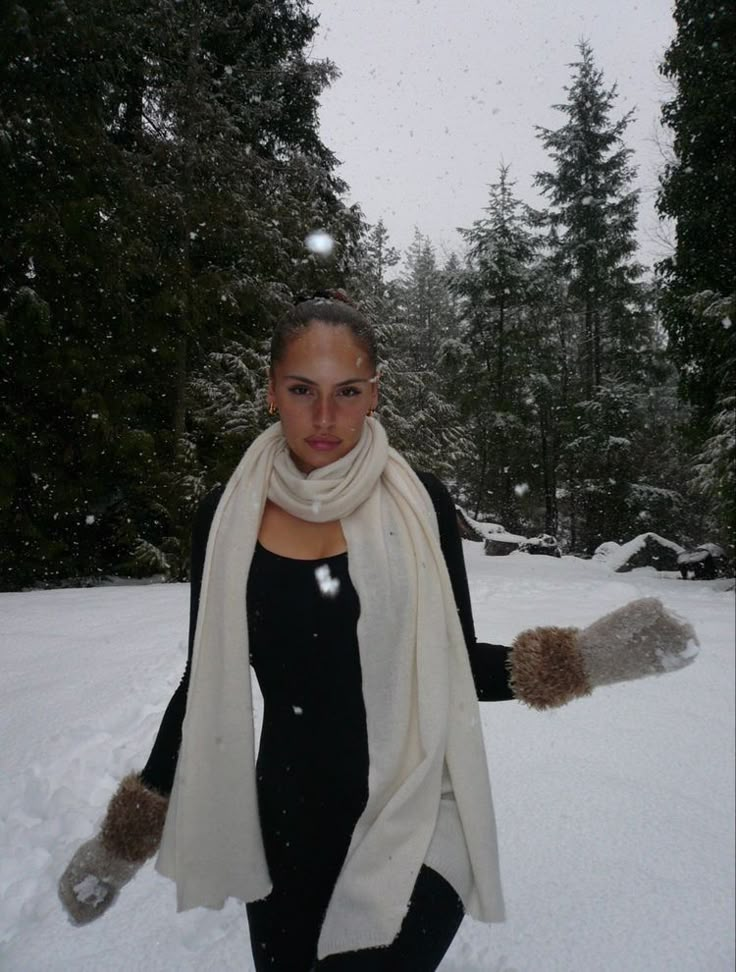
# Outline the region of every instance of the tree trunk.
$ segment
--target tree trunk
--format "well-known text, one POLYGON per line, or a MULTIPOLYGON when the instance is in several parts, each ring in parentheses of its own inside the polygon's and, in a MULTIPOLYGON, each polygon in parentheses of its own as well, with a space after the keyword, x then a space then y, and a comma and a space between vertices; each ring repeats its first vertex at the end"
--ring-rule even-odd
POLYGON ((548 407, 540 407, 540 434, 543 475, 543 485, 545 501, 545 532, 556 537, 558 528, 558 514, 556 498, 556 471, 555 466, 556 458, 554 446, 554 433, 550 430, 549 413, 548 407))
POLYGON ((487 467, 487 447, 484 436, 480 450, 481 456, 481 467, 478 482, 476 496, 474 518, 477 520, 480 510, 480 506, 484 489, 487 467))
POLYGON ((191 24, 187 64, 187 111, 183 126, 183 170, 181 232, 183 302, 176 339, 176 380, 174 417, 175 451, 185 431, 186 415, 187 362, 188 336, 196 334, 191 249, 193 230, 192 216, 193 190, 193 159, 196 139, 194 109, 196 98, 198 63, 201 42, 199 19, 191 24))
POLYGON ((596 306, 593 313, 593 369, 594 389, 597 390, 601 385, 602 372, 601 357, 601 348, 600 317, 598 307, 596 306))
POLYGON ((574 552, 577 548, 577 496, 574 483, 569 480, 568 485, 570 501, 570 538, 571 550, 574 552))
POLYGON ((593 303, 588 295, 585 299, 584 320, 583 355, 583 384, 585 397, 588 401, 593 397, 594 383, 594 336, 593 303))
POLYGON ((497 338, 496 345, 496 382, 495 399, 497 408, 501 408, 502 404, 505 400, 505 390, 504 386, 505 380, 505 303, 503 297, 501 297, 498 310, 498 319, 496 329, 497 338))
POLYGON ((173 428, 174 434, 173 454, 176 454, 179 442, 185 431, 186 411, 187 361, 187 336, 181 326, 176 336, 175 357, 175 395, 173 428))
POLYGON ((126 149, 132 150, 142 144, 143 126, 144 91, 145 87, 143 63, 138 59, 136 64, 130 67, 126 77, 125 88, 125 104, 120 129, 121 142, 126 149))

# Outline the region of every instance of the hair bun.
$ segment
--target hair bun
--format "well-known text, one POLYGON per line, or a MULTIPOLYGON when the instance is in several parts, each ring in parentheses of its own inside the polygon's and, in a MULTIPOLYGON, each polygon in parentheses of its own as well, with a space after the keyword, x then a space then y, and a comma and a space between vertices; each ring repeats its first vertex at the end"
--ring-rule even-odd
POLYGON ((356 307, 356 305, 352 299, 348 295, 344 289, 335 289, 328 292, 331 294, 333 300, 341 301, 349 306, 356 307))
POLYGON ((339 301, 355 308, 356 304, 354 302, 343 289, 327 289, 320 290, 308 295, 299 295, 296 297, 295 304, 307 302, 332 301, 339 301))

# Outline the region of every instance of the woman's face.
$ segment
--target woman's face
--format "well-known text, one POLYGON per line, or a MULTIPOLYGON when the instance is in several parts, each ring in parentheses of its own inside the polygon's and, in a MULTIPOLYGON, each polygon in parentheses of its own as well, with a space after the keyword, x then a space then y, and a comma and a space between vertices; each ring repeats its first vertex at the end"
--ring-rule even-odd
POLYGON ((268 391, 268 401, 277 407, 283 430, 293 461, 302 472, 306 473, 334 462, 349 452, 358 443, 367 413, 377 405, 377 378, 365 348, 356 340, 348 327, 313 321, 289 342, 281 359, 273 366, 268 391))

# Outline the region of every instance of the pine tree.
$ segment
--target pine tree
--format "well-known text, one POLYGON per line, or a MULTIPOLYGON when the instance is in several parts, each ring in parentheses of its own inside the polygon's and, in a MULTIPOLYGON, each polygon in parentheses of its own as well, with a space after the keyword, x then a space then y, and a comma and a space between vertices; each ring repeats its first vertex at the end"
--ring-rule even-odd
POLYGON ((485 390, 497 410, 509 401, 514 374, 512 346, 520 312, 528 300, 531 283, 530 267, 538 246, 538 240, 532 229, 533 218, 531 212, 513 194, 514 182, 509 179, 509 166, 501 165, 499 169, 499 181, 490 187, 488 204, 483 218, 474 222, 472 228, 459 230, 467 248, 466 261, 467 269, 458 276, 455 287, 466 299, 468 328, 484 361, 487 386, 485 390))
POLYGON ((433 245, 417 231, 407 254, 405 270, 391 289, 393 318, 385 321, 381 330, 382 355, 379 411, 391 442, 415 467, 429 470, 455 483, 458 461, 469 451, 469 444, 461 427, 455 393, 448 389, 442 374, 442 361, 448 344, 456 332, 446 272, 438 265, 433 245))
MULTIPOLYGON (((267 409, 266 392, 269 361, 267 341, 243 343, 230 341, 220 350, 211 352, 203 368, 192 377, 188 391, 190 402, 194 443, 198 453, 199 465, 207 470, 206 485, 226 479, 252 440, 270 424, 267 409)), ((201 491, 196 488, 195 499, 201 491)))
POLYGON ((459 296, 463 341, 468 351, 463 368, 463 414, 468 422, 474 445, 472 461, 462 467, 471 492, 469 497, 476 517, 482 510, 510 525, 519 523, 519 498, 514 489, 523 479, 528 489, 529 443, 524 387, 529 362, 528 311, 534 286, 533 264, 538 246, 533 213, 515 196, 508 166, 500 165, 498 181, 489 187, 489 199, 482 218, 474 222, 471 228, 458 230, 466 244, 465 264, 453 275, 452 290, 459 296))
POLYGON ((526 329, 527 365, 523 386, 524 406, 529 414, 524 427, 533 435, 535 455, 527 475, 532 489, 540 492, 543 499, 544 532, 557 537, 566 531, 560 515, 559 503, 560 481, 564 481, 563 462, 563 447, 567 437, 576 363, 574 343, 575 315, 568 294, 567 282, 559 277, 554 259, 543 248, 531 269, 532 286, 526 312, 528 317, 526 329))
POLYGON ((565 104, 554 106, 568 117, 564 125, 555 130, 539 129, 539 135, 555 166, 551 171, 538 173, 536 181, 549 200, 547 255, 548 277, 555 282, 549 292, 556 293, 556 308, 546 332, 557 339, 554 357, 562 368, 552 384, 559 389, 556 413, 558 471, 571 545, 588 550, 613 533, 619 535, 636 504, 634 497, 644 495, 643 486, 664 443, 655 443, 644 466, 632 462, 646 412, 636 406, 641 390, 657 379, 657 340, 652 288, 641 280, 642 268, 635 260, 638 193, 631 186, 634 175, 630 150, 623 140, 633 112, 611 119, 617 95, 615 85, 607 88, 589 45, 581 42, 565 104))
POLYGON ((709 421, 723 410, 719 403, 732 393, 736 363, 736 318, 734 287, 736 260, 736 128, 736 11, 732 3, 706 3, 701 0, 676 0, 674 14, 678 30, 664 57, 660 72, 674 83, 674 95, 662 108, 662 119, 674 134, 674 159, 663 171, 657 208, 665 216, 675 220, 675 252, 658 266, 664 285, 662 304, 663 322, 669 336, 671 353, 680 370, 684 395, 695 407, 701 434, 709 421))
POLYGON ((391 245, 385 224, 380 220, 374 225, 365 227, 346 281, 348 292, 371 323, 375 331, 379 350, 379 399, 378 412, 384 424, 390 429, 397 411, 400 388, 393 379, 396 362, 398 324, 397 281, 396 276, 388 276, 400 262, 401 256, 398 250, 391 245))
POLYGON ((33 4, 5 6, 0 25, 0 141, 5 155, 0 170, 0 367, 3 391, 0 447, 4 478, 0 509, 6 545, 1 584, 15 586, 46 577, 93 573, 97 556, 105 552, 108 538, 100 532, 100 518, 114 501, 116 491, 129 485, 127 470, 114 457, 125 454, 134 468, 136 452, 142 466, 150 456, 150 442, 118 424, 129 394, 124 383, 132 364, 127 343, 110 355, 110 340, 127 305, 123 267, 136 241, 119 241, 112 213, 115 199, 122 192, 119 150, 108 136, 105 106, 110 79, 118 70, 121 17, 104 3, 97 13, 82 1, 71 11, 62 5, 33 4))
POLYGON ((401 256, 398 250, 391 245, 388 232, 382 219, 374 225, 366 227, 363 238, 352 267, 351 290, 362 302, 373 301, 381 302, 389 293, 392 287, 387 274, 400 263, 401 256))
POLYGON ((360 213, 343 205, 334 157, 319 139, 316 122, 319 92, 336 74, 331 63, 311 60, 305 52, 317 26, 305 0, 279 0, 251 6, 231 0, 139 3, 81 0, 70 7, 33 2, 4 8, 0 20, 0 147, 5 163, 0 169, 0 364, 3 389, 0 512, 12 564, 2 583, 12 585, 118 568, 138 541, 181 549, 174 574, 184 569, 193 476, 208 479, 198 460, 197 428, 190 428, 190 388, 212 353, 234 339, 250 347, 294 293, 343 274, 360 230, 360 213), (306 252, 304 237, 316 227, 328 230, 337 242, 331 259, 306 252))
MULTIPOLYGON (((310 60, 303 53, 317 26, 305 3, 274 2, 253 6, 225 0, 210 4, 189 0, 171 11, 167 4, 161 7, 160 53, 149 72, 148 93, 158 128, 172 137, 155 140, 155 153, 139 153, 136 161, 145 176, 143 182, 156 188, 156 204, 163 200, 167 234, 160 271, 165 279, 171 379, 170 440, 173 463, 162 478, 161 497, 176 535, 185 540, 195 495, 188 485, 196 467, 203 482, 211 482, 214 474, 206 466, 214 461, 222 473, 221 456, 213 457, 205 426, 195 413, 203 398, 190 397, 217 368, 216 359, 235 349, 241 360, 249 360, 274 319, 294 292, 313 289, 320 278, 334 280, 359 230, 358 212, 346 210, 340 198, 344 186, 332 173, 336 160, 317 137, 317 97, 337 72, 330 63, 310 60), (304 237, 314 228, 328 229, 337 243, 333 258, 317 257, 303 248, 304 237)), ((228 437, 226 454, 231 455, 236 439, 228 437)))
POLYGON ((722 400, 722 410, 712 419, 711 434, 704 444, 701 452, 696 458, 696 488, 708 498, 714 521, 706 524, 706 528, 727 539, 733 549, 733 539, 736 535, 736 396, 730 395, 722 400))
POLYGON ((632 260, 636 247, 635 236, 638 192, 630 187, 635 173, 631 162, 632 150, 624 145, 623 136, 633 116, 631 110, 614 122, 610 117, 617 96, 616 85, 605 89, 602 72, 595 67, 592 48, 583 41, 579 46, 581 60, 572 64, 572 84, 566 88, 567 102, 553 106, 568 117, 558 130, 538 128, 539 136, 554 165, 553 171, 539 172, 534 180, 550 201, 548 220, 554 232, 551 240, 559 274, 569 281, 569 294, 579 305, 580 331, 578 342, 583 397, 590 400, 607 370, 607 356, 610 346, 626 347, 620 310, 637 298, 635 282, 642 268, 632 260))
POLYGON ((675 221, 675 251, 657 267, 662 280, 661 309, 671 354, 680 371, 680 391, 693 408, 690 441, 697 465, 696 483, 703 492, 713 518, 708 526, 731 548, 736 542, 733 502, 733 389, 736 378, 736 291, 734 287, 736 260, 736 134, 733 121, 736 116, 736 11, 731 3, 704 3, 700 0, 676 0, 674 14, 678 29, 659 70, 674 84, 674 95, 662 108, 662 118, 674 135, 674 158, 662 172, 658 211, 675 221))

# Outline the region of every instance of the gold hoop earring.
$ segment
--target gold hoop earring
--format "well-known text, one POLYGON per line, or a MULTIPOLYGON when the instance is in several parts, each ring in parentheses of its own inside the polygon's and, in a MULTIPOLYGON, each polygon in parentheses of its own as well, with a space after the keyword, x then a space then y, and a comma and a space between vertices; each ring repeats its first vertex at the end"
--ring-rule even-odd
POLYGON ((374 414, 375 410, 372 408, 366 413, 367 417, 372 417, 374 414))
POLYGON ((268 412, 269 416, 273 416, 277 412, 277 408, 274 402, 270 402, 268 406, 268 412))

